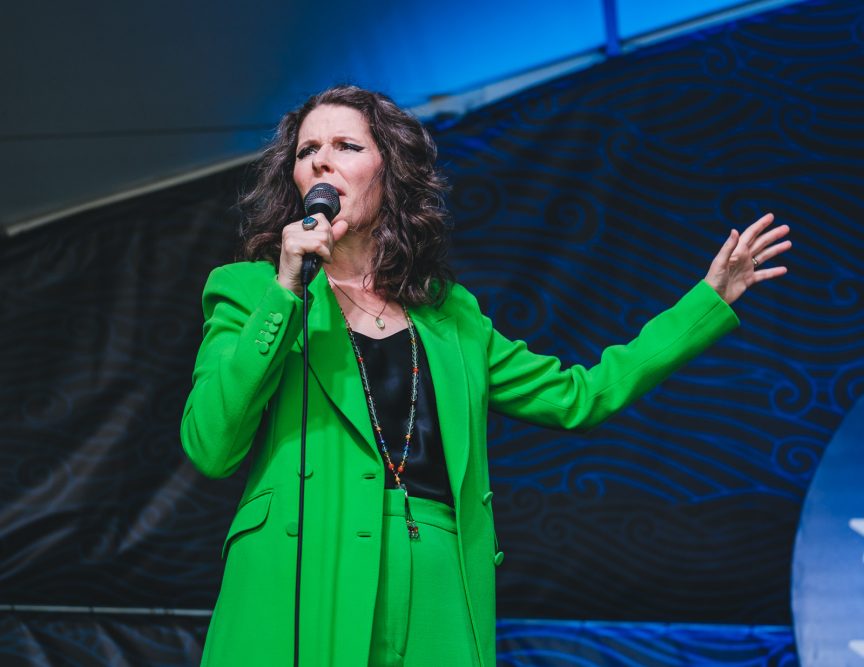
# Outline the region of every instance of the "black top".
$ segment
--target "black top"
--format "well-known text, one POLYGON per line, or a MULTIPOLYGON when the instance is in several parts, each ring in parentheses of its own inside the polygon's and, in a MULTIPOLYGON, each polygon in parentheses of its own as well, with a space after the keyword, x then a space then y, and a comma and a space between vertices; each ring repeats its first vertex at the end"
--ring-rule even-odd
MULTIPOLYGON (((405 329, 382 339, 373 339, 357 332, 353 332, 364 361, 377 414, 392 462, 398 467, 404 447, 410 407, 411 381, 411 347, 409 331, 405 329)), ((410 495, 435 500, 453 506, 453 500, 446 468, 434 391, 426 355, 418 335, 417 339, 419 376, 415 424, 405 470, 401 477, 410 495)), ((390 470, 384 469, 386 488, 395 489, 394 475, 390 470)))

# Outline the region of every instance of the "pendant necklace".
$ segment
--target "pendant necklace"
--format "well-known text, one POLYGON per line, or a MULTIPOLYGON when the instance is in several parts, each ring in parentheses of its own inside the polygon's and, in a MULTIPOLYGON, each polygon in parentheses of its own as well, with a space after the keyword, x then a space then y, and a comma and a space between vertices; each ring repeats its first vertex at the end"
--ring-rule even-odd
POLYGON ((332 287, 336 287, 349 301, 362 311, 374 318, 375 324, 379 330, 385 330, 385 323, 381 316, 386 308, 388 302, 386 299, 379 313, 377 316, 372 313, 361 306, 355 301, 337 284, 331 280, 328 275, 328 281, 332 287))

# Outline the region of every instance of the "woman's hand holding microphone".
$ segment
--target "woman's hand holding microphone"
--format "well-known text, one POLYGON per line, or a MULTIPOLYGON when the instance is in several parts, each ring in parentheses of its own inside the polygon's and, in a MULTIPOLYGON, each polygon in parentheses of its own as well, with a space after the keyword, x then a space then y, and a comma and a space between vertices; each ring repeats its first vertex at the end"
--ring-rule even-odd
POLYGON ((343 220, 330 224, 322 212, 287 225, 283 227, 280 258, 277 280, 282 286, 302 296, 301 270, 304 255, 311 254, 317 255, 324 263, 331 263, 334 245, 346 234, 349 224, 343 220))

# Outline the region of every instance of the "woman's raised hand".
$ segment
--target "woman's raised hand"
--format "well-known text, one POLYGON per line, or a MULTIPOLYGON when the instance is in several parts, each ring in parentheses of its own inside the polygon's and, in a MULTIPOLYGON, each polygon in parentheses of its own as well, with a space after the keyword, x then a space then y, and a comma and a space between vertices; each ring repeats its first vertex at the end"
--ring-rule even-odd
POLYGON ((766 262, 786 251, 791 247, 791 241, 782 239, 789 233, 788 225, 771 228, 774 218, 773 213, 768 213, 749 226, 741 235, 734 229, 712 262, 705 279, 728 304, 733 304, 752 284, 784 275, 788 271, 785 266, 761 268, 766 262))
POLYGON ((302 296, 301 270, 303 256, 307 254, 317 254, 324 263, 331 263, 334 245, 344 236, 348 229, 348 223, 343 220, 337 221, 332 226, 321 212, 313 216, 318 222, 313 228, 304 228, 302 220, 291 223, 285 226, 282 231, 281 251, 277 279, 282 286, 302 296))

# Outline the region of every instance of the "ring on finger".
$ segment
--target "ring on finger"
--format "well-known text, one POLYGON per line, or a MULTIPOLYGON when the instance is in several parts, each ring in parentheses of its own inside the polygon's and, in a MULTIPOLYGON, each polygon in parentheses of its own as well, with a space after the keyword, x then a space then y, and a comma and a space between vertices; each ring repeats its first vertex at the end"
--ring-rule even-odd
POLYGON ((754 269, 758 267, 759 266, 759 262, 755 256, 751 258, 753 263, 754 269))
POLYGON ((302 226, 304 230, 311 230, 315 228, 318 224, 318 220, 311 216, 306 216, 302 221, 302 226))

